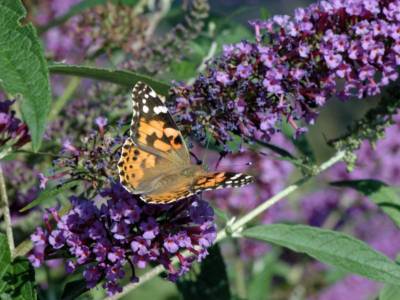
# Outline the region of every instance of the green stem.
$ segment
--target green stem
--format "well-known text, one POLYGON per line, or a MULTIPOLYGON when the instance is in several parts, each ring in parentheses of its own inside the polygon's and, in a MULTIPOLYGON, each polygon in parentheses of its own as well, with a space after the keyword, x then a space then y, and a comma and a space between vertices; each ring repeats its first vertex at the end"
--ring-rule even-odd
MULTIPOLYGON (((343 159, 345 155, 345 151, 339 151, 331 158, 319 166, 316 172, 311 176, 306 176, 302 178, 295 183, 289 186, 260 205, 239 219, 229 224, 218 233, 215 243, 235 233, 238 233, 244 226, 269 208, 283 199, 295 191, 312 177, 314 177, 332 166, 343 159)), ((122 292, 114 296, 105 298, 105 300, 116 300, 125 295, 145 282, 146 282, 155 277, 164 271, 163 267, 159 265, 139 278, 139 282, 135 284, 129 284, 124 287, 122 292)))
POLYGON ((6 235, 8 240, 8 244, 10 249, 11 254, 13 255, 14 249, 15 248, 13 234, 12 228, 11 217, 9 207, 8 198, 6 190, 6 186, 2 168, 0 164, 0 192, 1 204, 0 206, 3 212, 4 221, 6 230, 6 235))

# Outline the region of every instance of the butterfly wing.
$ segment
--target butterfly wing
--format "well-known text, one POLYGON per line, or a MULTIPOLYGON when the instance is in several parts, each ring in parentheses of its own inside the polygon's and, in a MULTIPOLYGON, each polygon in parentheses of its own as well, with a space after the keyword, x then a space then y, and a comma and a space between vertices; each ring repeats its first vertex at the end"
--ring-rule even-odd
POLYGON ((162 186, 152 193, 144 194, 140 196, 142 200, 149 203, 158 204, 166 204, 174 202, 191 196, 196 193, 192 192, 190 188, 191 184, 191 179, 177 174, 175 182, 171 184, 162 186))
POLYGON ((165 105, 164 100, 150 87, 142 82, 138 82, 134 87, 132 91, 133 111, 133 116, 130 130, 132 139, 139 147, 147 151, 151 151, 163 157, 181 165, 183 162, 186 166, 190 164, 190 155, 183 137, 181 133, 165 105))
POLYGON ((155 193, 150 193, 146 195, 142 195, 141 198, 145 201, 150 203, 165 204, 179 200, 194 195, 203 191, 227 188, 237 188, 251 183, 255 180, 252 176, 242 173, 220 172, 215 172, 211 173, 205 173, 196 177, 192 183, 188 182, 174 186, 169 186, 168 189, 163 190, 159 190, 155 193))
POLYGON ((136 145, 131 138, 127 138, 123 145, 120 158, 118 164, 119 176, 121 184, 131 193, 137 194, 149 192, 153 191, 152 182, 162 176, 162 170, 168 171, 170 168, 170 162, 164 158, 153 153, 145 151, 136 145))
POLYGON ((224 172, 212 172, 210 173, 206 173, 203 175, 198 176, 193 184, 192 190, 198 192, 202 191, 219 189, 226 188, 236 188, 252 183, 255 179, 250 175, 242 173, 224 172))
POLYGON ((122 148, 121 155, 118 165, 119 175, 121 184, 131 193, 140 194, 149 193, 157 188, 156 182, 165 175, 172 174, 179 171, 183 168, 190 165, 190 156, 182 136, 180 132, 160 97, 149 86, 139 81, 134 87, 132 93, 132 103, 133 111, 130 132, 131 137, 126 140, 122 148))

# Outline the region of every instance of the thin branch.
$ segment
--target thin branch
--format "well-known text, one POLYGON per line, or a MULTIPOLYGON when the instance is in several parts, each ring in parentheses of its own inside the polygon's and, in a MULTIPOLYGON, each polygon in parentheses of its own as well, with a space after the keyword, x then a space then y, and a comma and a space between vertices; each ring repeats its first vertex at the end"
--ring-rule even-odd
POLYGON ((6 230, 6 235, 8 240, 8 244, 10 249, 11 254, 13 254, 15 246, 14 243, 13 233, 12 228, 11 217, 9 207, 8 198, 7 194, 5 181, 3 171, 1 165, 0 166, 0 195, 1 203, 0 207, 3 212, 4 221, 6 230))
MULTIPOLYGON (((313 177, 324 171, 343 159, 345 155, 345 151, 339 151, 331 158, 319 166, 318 170, 311 176, 306 176, 302 178, 295 183, 289 186, 260 205, 242 217, 237 220, 232 222, 219 232, 215 241, 215 243, 222 240, 227 237, 239 232, 244 226, 269 208, 283 199, 295 191, 306 182, 313 177)), ((165 270, 163 266, 159 265, 143 275, 143 276, 139 278, 139 282, 134 284, 129 284, 124 287, 122 292, 111 297, 105 298, 105 300, 115 300, 119 299, 142 284, 157 276, 165 270)), ((173 261, 177 263, 177 260, 173 261)))

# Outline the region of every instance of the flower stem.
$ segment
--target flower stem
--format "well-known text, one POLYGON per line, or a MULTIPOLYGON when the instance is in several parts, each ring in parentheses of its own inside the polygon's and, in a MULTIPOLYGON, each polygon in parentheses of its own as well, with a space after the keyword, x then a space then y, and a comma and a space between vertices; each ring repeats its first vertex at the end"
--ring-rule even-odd
POLYGON ((15 248, 13 235, 12 228, 11 217, 9 207, 8 198, 6 190, 6 186, 2 168, 0 164, 0 198, 1 202, 0 207, 3 212, 4 221, 5 225, 7 239, 11 254, 13 255, 14 249, 15 248))
MULTIPOLYGON (((309 175, 302 178, 267 200, 245 215, 227 226, 219 232, 215 241, 216 242, 220 241, 228 236, 238 232, 248 223, 272 206, 283 199, 287 196, 295 191, 311 178, 324 171, 343 159, 345 155, 345 151, 338 151, 332 158, 321 164, 317 170, 313 175, 309 175)), ((139 278, 139 282, 134 284, 129 284, 124 287, 122 292, 111 297, 105 298, 105 300, 116 300, 125 295, 142 284, 159 275, 164 269, 160 264, 139 278)))

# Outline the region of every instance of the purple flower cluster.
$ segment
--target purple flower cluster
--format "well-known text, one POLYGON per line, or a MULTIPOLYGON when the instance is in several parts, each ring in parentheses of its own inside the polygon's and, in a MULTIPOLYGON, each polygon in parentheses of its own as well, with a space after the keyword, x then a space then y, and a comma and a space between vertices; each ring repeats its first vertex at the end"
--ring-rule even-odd
POLYGON ((7 100, 3 101, 0 101, 0 152, 6 152, 12 148, 16 149, 17 148, 21 147, 30 141, 30 136, 27 125, 15 116, 15 111, 11 110, 11 106, 16 101, 7 100))
POLYGON ((211 246, 216 237, 216 228, 213 221, 213 211, 207 202, 194 198, 171 205, 150 205, 141 201, 135 196, 128 193, 118 184, 106 189, 92 201, 83 198, 71 197, 72 208, 65 216, 59 216, 55 210, 50 211, 56 223, 55 227, 47 215, 45 219, 46 229, 38 228, 31 238, 34 244, 34 249, 28 258, 37 268, 47 258, 51 258, 54 253, 61 250, 67 250, 72 257, 66 263, 67 272, 72 272, 79 266, 84 266, 84 277, 90 289, 102 281, 109 294, 113 294, 122 291, 118 281, 126 277, 126 264, 131 267, 130 280, 137 283, 138 279, 135 274, 135 268, 144 268, 148 265, 154 263, 163 265, 168 273, 169 280, 173 280, 189 270, 192 263, 196 260, 201 261, 207 254, 207 248, 211 246), (174 266, 172 260, 175 256, 178 260, 178 269, 174 266), (182 255, 182 250, 189 250, 190 256, 182 255))
POLYGON ((200 75, 192 85, 176 84, 171 93, 176 99, 176 107, 172 108, 181 123, 191 128, 198 139, 205 140, 207 130, 211 132, 217 141, 224 144, 231 139, 230 131, 250 139, 267 140, 276 132, 280 121, 286 120, 300 133, 305 130, 296 124, 297 119, 313 125, 319 108, 331 97, 336 95, 343 99, 353 96, 362 97, 379 94, 381 87, 398 78, 396 69, 400 62, 400 2, 380 0, 321 1, 306 8, 300 8, 295 11, 294 17, 284 16, 276 16, 266 21, 251 21, 256 33, 256 42, 244 41, 234 45, 225 46, 222 55, 209 64, 204 74, 200 75))
POLYGON ((82 180, 89 184, 86 188, 97 190, 108 185, 118 177, 117 171, 115 167, 120 156, 120 151, 123 140, 121 127, 113 128, 108 127, 108 119, 104 117, 99 116, 93 120, 93 124, 89 125, 84 128, 75 127, 81 134, 80 138, 76 136, 74 140, 67 138, 63 138, 59 157, 53 161, 53 168, 48 176, 49 177, 41 176, 41 186, 45 186, 48 180, 54 180, 60 184, 66 181, 75 180, 82 180))

